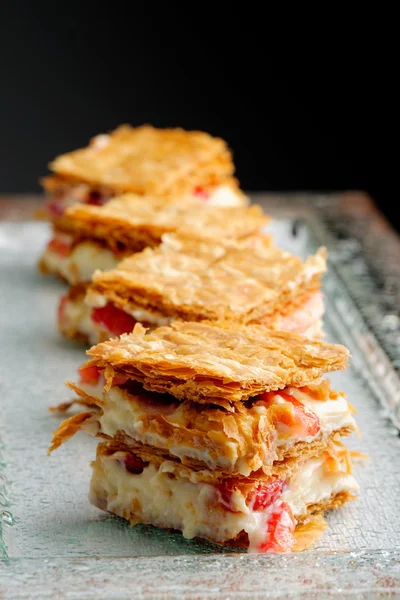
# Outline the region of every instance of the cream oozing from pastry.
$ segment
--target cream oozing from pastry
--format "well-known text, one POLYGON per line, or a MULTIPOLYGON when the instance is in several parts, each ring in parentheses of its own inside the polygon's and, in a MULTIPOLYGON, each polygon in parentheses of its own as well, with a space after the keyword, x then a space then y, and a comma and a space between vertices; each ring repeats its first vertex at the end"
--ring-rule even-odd
POLYGON ((106 270, 115 268, 121 260, 111 250, 91 241, 84 241, 75 245, 68 254, 63 255, 53 250, 48 245, 42 257, 42 263, 48 271, 60 275, 72 285, 83 282, 87 282, 91 280, 93 274, 96 269, 106 270))
POLYGON ((294 515, 304 515, 307 511, 307 506, 320 503, 331 497, 343 492, 347 492, 356 495, 359 490, 359 486, 356 480, 350 473, 346 473, 344 465, 340 465, 338 472, 332 472, 325 467, 325 457, 315 457, 317 458, 308 459, 304 464, 291 478, 288 485, 282 495, 282 500, 290 504, 294 515))
MULTIPOLYGON (((90 501, 99 507, 129 520, 133 523, 140 522, 180 530, 186 538, 200 537, 220 543, 235 539, 244 530, 248 535, 250 552, 276 552, 270 538, 273 533, 271 516, 280 513, 280 528, 292 532, 296 519, 307 514, 307 506, 318 503, 328 505, 333 497, 342 492, 356 493, 359 487, 351 475, 343 471, 332 473, 325 468, 323 456, 307 461, 283 488, 283 492, 267 507, 255 510, 253 502, 246 503, 242 496, 232 504, 234 511, 227 509, 218 490, 210 483, 194 483, 174 474, 174 465, 167 460, 157 467, 149 463, 140 474, 129 473, 125 468, 121 452, 111 456, 101 456, 94 462, 90 493, 90 501)), ((284 551, 291 551, 289 546, 284 551)))
MULTIPOLYGON (((313 398, 299 389, 293 387, 286 390, 297 400, 314 412, 318 417, 320 425, 320 432, 315 436, 305 436, 297 435, 296 437, 292 436, 288 438, 278 436, 277 444, 280 446, 290 447, 295 443, 300 441, 308 443, 319 437, 326 438, 330 436, 334 431, 338 431, 343 428, 356 429, 355 421, 351 413, 349 405, 344 395, 340 393, 337 398, 321 401, 313 398)), ((280 397, 278 391, 277 396, 278 403, 280 397)))
POLYGON ((204 199, 204 202, 212 206, 241 206, 246 202, 246 198, 241 193, 230 186, 226 185, 220 185, 208 191, 208 197, 204 199))
POLYGON ((67 297, 63 303, 62 311, 59 312, 59 326, 62 332, 66 332, 69 330, 86 338, 90 344, 94 345, 100 341, 101 333, 101 328, 96 326, 91 317, 91 313, 92 309, 85 304, 82 299, 74 299, 72 300, 67 297))
MULTIPOLYGON (((88 184, 82 183, 61 189, 52 197, 47 201, 47 206, 50 216, 55 217, 61 216, 68 207, 76 203, 80 203, 102 205, 109 201, 116 194, 109 191, 95 191, 95 196, 93 199, 93 191, 88 184)), ((220 185, 210 188, 196 188, 189 196, 190 200, 194 200, 208 205, 217 206, 239 206, 246 205, 249 201, 247 197, 240 191, 229 185, 220 185)))
MULTIPOLYGON (((284 316, 278 315, 273 322, 273 328, 277 330, 300 333, 308 337, 320 337, 322 332, 322 324, 321 317, 323 316, 324 308, 322 293, 318 291, 312 294, 303 306, 284 316)), ((161 314, 155 311, 151 311, 131 305, 125 306, 122 310, 133 317, 136 321, 152 325, 156 327, 170 324, 173 318, 161 314)), ((108 301, 107 297, 89 288, 85 301, 89 306, 96 307, 105 307, 108 301)), ((268 322, 270 321, 270 317, 268 317, 268 322)))
MULTIPOLYGON (((218 468, 239 473, 247 477, 251 472, 250 462, 253 458, 254 448, 247 448, 248 455, 240 450, 240 443, 222 434, 212 433, 209 440, 206 430, 201 435, 194 433, 191 446, 182 442, 178 443, 148 424, 148 416, 159 412, 167 422, 177 431, 188 426, 182 404, 178 402, 169 404, 146 404, 145 400, 139 402, 129 398, 120 387, 116 386, 98 396, 98 387, 82 384, 78 386, 88 395, 101 399, 102 411, 96 417, 100 431, 108 436, 113 437, 121 431, 131 438, 144 444, 168 451, 172 455, 182 460, 186 458, 200 461, 212 469, 218 468), (206 443, 213 439, 212 448, 206 443)), ((276 445, 284 450, 292 447, 295 443, 302 442, 309 443, 316 439, 326 440, 333 432, 346 428, 353 429, 355 424, 345 397, 340 393, 336 399, 316 400, 296 388, 285 388, 287 392, 314 412, 319 419, 320 427, 314 435, 302 435, 298 432, 288 437, 279 433, 276 437, 276 445)), ((268 410, 267 406, 261 403, 249 410, 247 427, 255 427, 255 421, 267 416, 268 410)), ((275 396, 278 403, 281 399, 279 393, 275 396)))
POLYGON ((315 332, 319 330, 324 312, 323 294, 319 291, 312 293, 303 305, 286 315, 280 315, 275 318, 273 324, 273 328, 277 330, 300 333, 312 338, 315 332))

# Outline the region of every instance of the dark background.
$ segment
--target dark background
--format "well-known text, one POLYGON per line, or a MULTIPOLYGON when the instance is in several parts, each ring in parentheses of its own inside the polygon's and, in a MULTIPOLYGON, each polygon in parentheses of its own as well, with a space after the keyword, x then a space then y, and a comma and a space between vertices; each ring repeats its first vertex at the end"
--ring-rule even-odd
POLYGON ((62 4, 51 2, 32 3, 27 1, 4 3, 1 17, 0 170, 0 192, 39 192, 38 178, 46 172, 46 165, 56 155, 85 145, 92 136, 125 122, 134 125, 145 123, 205 130, 226 139, 233 149, 239 181, 245 190, 298 190, 329 191, 354 189, 367 191, 397 227, 397 199, 389 182, 396 169, 389 143, 395 143, 395 116, 390 51, 385 51, 386 39, 378 43, 376 30, 373 34, 360 25, 345 32, 342 25, 328 34, 325 21, 306 32, 300 26, 292 32, 286 23, 257 11, 254 5, 246 13, 242 4, 240 14, 224 5, 225 13, 218 14, 216 5, 191 5, 192 13, 182 11, 185 5, 125 4, 62 4))

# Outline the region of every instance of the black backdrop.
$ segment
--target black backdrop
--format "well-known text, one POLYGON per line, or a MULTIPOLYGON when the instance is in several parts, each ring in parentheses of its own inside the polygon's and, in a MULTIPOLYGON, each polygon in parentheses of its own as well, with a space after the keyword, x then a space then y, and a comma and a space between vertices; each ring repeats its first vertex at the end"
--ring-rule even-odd
POLYGON ((329 35, 325 26, 295 36, 287 27, 252 10, 218 14, 216 3, 191 14, 173 3, 157 6, 153 3, 91 5, 87 3, 65 5, 52 2, 31 2, 25 1, 4 3, 1 17, 0 164, 0 192, 38 191, 37 178, 46 173, 46 163, 56 155, 86 144, 90 137, 124 122, 136 125, 147 122, 159 126, 179 126, 206 130, 227 140, 233 149, 239 178, 245 190, 329 190, 356 189, 368 191, 396 225, 396 201, 389 183, 390 175, 388 143, 394 136, 394 113, 391 109, 392 94, 389 59, 380 60, 375 39, 366 31, 364 39, 359 30, 352 30, 349 42, 341 29, 329 35))

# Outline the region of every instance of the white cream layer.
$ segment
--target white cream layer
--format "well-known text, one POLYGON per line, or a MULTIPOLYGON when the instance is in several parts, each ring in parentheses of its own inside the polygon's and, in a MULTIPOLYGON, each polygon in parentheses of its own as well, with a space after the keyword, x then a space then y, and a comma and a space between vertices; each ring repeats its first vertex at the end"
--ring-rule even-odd
POLYGON ((355 495, 359 491, 359 486, 354 477, 343 470, 335 473, 328 470, 324 467, 324 459, 320 457, 307 460, 302 467, 290 480, 288 485, 282 495, 282 500, 290 505, 294 516, 304 515, 307 511, 307 506, 324 502, 329 498, 343 492, 349 492, 355 495))
POLYGON ((67 280, 69 284, 74 285, 83 282, 87 282, 91 280, 93 274, 96 269, 107 270, 115 268, 120 261, 112 251, 99 245, 94 242, 89 241, 85 241, 78 244, 74 247, 69 255, 64 257, 48 248, 44 253, 42 259, 49 271, 60 275, 67 280))
MULTIPOLYGON (((96 460, 91 484, 90 499, 92 503, 103 507, 102 499, 106 500, 106 510, 123 517, 166 528, 172 528, 182 531, 185 538, 201 537, 220 542, 233 539, 242 531, 248 532, 251 550, 256 550, 267 537, 267 523, 270 510, 262 511, 254 511, 242 502, 241 512, 232 512, 224 510, 210 510, 210 506, 214 506, 217 492, 211 484, 203 483, 195 483, 167 474, 174 469, 169 461, 165 461, 158 470, 154 465, 147 466, 141 474, 131 474, 116 460, 111 457, 101 457, 96 460)), ((358 485, 352 476, 345 473, 331 473, 324 468, 324 461, 321 457, 307 461, 297 475, 292 478, 277 505, 283 500, 289 504, 295 518, 306 514, 308 505, 318 502, 328 503, 332 496, 340 492, 357 492, 358 485)))
MULTIPOLYGON (((319 433, 315 436, 300 437, 285 439, 278 439, 278 446, 285 446, 289 447, 295 443, 301 441, 309 443, 318 437, 327 438, 334 432, 346 427, 352 429, 356 427, 355 421, 350 411, 350 409, 344 394, 339 394, 338 398, 323 401, 314 399, 297 388, 287 388, 284 392, 288 391, 297 400, 312 410, 319 418, 321 428, 319 433)), ((279 402, 279 393, 276 394, 279 402)))
POLYGON ((220 185, 213 189, 208 198, 204 200, 204 204, 215 206, 240 206, 245 204, 249 201, 242 193, 237 191, 233 188, 227 185, 220 185))
MULTIPOLYGON (((150 406, 146 407, 145 403, 129 402, 120 388, 116 386, 101 395, 103 414, 98 417, 101 431, 110 437, 114 437, 118 431, 123 431, 131 438, 142 443, 162 449, 167 449, 173 455, 181 459, 186 457, 202 461, 211 468, 237 469, 240 474, 246 476, 250 475, 247 457, 240 457, 238 445, 233 441, 223 445, 230 446, 226 456, 212 454, 206 449, 197 449, 183 444, 172 446, 167 438, 153 432, 148 432, 144 426, 144 418, 151 412, 162 412, 162 408, 150 406)), ((316 436, 301 437, 297 436, 286 439, 277 439, 277 446, 289 448, 296 443, 302 441, 309 443, 317 438, 327 439, 333 432, 345 427, 355 428, 355 422, 350 412, 348 404, 344 396, 340 395, 337 399, 324 401, 314 400, 304 393, 294 388, 289 388, 293 396, 315 412, 320 421, 321 429, 316 436)), ((179 405, 176 410, 168 412, 166 417, 169 422, 178 426, 185 425, 179 405)), ((99 390, 91 386, 82 384, 78 386, 88 394, 96 397, 99 390)), ((261 405, 257 407, 257 412, 260 417, 267 414, 267 408, 261 405)))
MULTIPOLYGON (((67 300, 63 307, 60 325, 63 330, 67 330, 70 328, 79 333, 87 337, 90 344, 95 345, 100 341, 100 329, 96 329, 96 324, 92 321, 91 314, 92 309, 86 305, 83 301, 71 300, 67 299, 67 300)), ((102 394, 102 390, 98 393, 102 394)))

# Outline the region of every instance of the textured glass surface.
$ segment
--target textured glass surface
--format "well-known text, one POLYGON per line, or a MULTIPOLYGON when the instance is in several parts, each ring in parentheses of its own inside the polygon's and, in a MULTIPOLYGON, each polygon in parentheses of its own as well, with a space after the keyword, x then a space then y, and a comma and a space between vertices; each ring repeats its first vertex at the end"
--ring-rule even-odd
MULTIPOLYGON (((398 549, 400 545, 400 439, 395 425, 398 408, 399 379, 350 296, 348 288, 338 276, 334 259, 324 280, 327 305, 325 323, 328 339, 346 344, 352 352, 351 366, 347 371, 331 375, 334 386, 345 391, 356 408, 361 437, 351 436, 349 446, 369 455, 370 460, 355 466, 355 475, 361 486, 360 499, 328 516, 329 527, 311 551, 294 556, 256 557, 240 552, 232 554, 210 544, 186 540, 182 536, 143 526, 129 527, 123 520, 109 516, 88 504, 87 497, 90 474, 89 462, 93 459, 96 441, 81 433, 48 458, 46 452, 52 432, 60 421, 60 416, 49 412, 48 407, 69 399, 70 394, 62 382, 75 378, 76 369, 85 358, 83 347, 62 339, 56 330, 55 317, 57 298, 64 288, 63 284, 37 274, 35 264, 48 235, 46 225, 39 223, 2 223, 0 227, 0 509, 2 516, 0 527, 0 553, 3 557, 3 577, 0 590, 20 590, 23 583, 30 584, 25 596, 50 597, 59 584, 78 596, 97 597, 103 580, 107 597, 154 597, 158 589, 159 597, 222 598, 249 597, 263 597, 257 573, 262 572, 282 587, 274 590, 275 598, 283 591, 316 593, 316 583, 333 594, 343 584, 341 597, 356 590, 370 593, 388 588, 398 590, 398 549), (129 594, 120 581, 125 574, 130 586, 129 594), (331 579, 335 568, 338 579, 331 579)), ((292 219, 280 219, 271 228, 277 244, 296 254, 305 256, 327 240, 321 239, 321 229, 303 225, 293 231, 292 219)))

